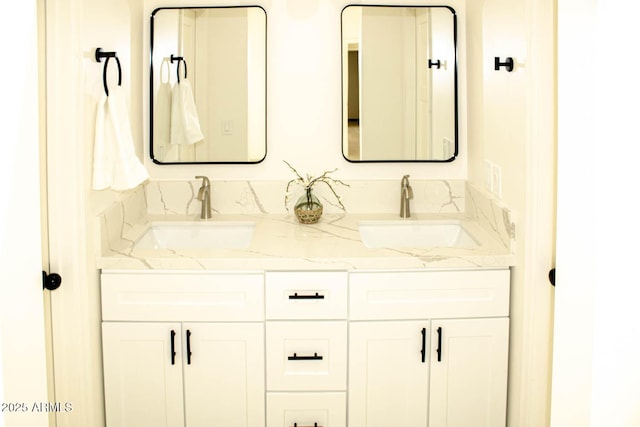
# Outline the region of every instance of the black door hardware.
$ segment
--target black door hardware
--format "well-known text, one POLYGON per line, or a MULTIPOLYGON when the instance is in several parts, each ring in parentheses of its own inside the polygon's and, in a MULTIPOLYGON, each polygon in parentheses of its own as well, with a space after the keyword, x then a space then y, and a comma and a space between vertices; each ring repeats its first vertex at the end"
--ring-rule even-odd
POLYGON ((442 345, 442 328, 440 327, 437 328, 438 340, 438 344, 436 352, 437 352, 437 361, 440 362, 441 362, 442 345))
POLYGON ((54 290, 60 287, 62 280, 61 276, 59 274, 55 273, 48 274, 46 271, 42 271, 43 289, 54 290))
POLYGON ((171 360, 171 364, 175 366, 175 358, 176 354, 175 349, 175 338, 176 332, 173 330, 171 330, 170 337, 170 342, 171 360))
POLYGON ((434 67, 438 69, 440 69, 441 65, 441 61, 439 60, 433 60, 429 59, 428 62, 428 68, 432 68, 434 67))
POLYGON ((313 356, 298 356, 297 353, 294 353, 293 356, 288 356, 288 360, 322 360, 324 356, 318 356, 317 352, 316 354, 315 352, 313 356))
POLYGON ((512 72, 514 69, 514 59, 511 57, 507 57, 504 62, 501 62, 499 57, 495 57, 494 60, 494 70, 498 71, 500 68, 504 67, 508 72, 512 72))
POLYGON ((426 328, 422 328, 421 332, 422 336, 421 358, 422 363, 425 363, 426 359, 426 328))
POLYGON ((549 280, 551 284, 551 285, 555 287, 555 276, 556 270, 557 269, 553 268, 549 271, 548 276, 549 280))
POLYGON ((299 295, 297 292, 292 295, 287 296, 290 299, 324 299, 324 295, 322 295, 317 292, 314 293, 316 294, 306 295, 307 294, 299 295))
POLYGON ((192 355, 190 342, 191 336, 191 332, 192 331, 188 330, 186 332, 186 346, 187 360, 187 364, 190 365, 191 363, 191 355, 192 355))

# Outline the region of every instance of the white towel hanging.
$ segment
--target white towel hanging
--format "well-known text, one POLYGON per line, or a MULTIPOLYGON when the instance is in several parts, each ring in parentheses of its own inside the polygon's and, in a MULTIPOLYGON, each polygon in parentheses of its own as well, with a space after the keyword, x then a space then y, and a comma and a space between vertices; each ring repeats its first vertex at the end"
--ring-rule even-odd
POLYGON ((109 90, 109 96, 103 94, 98 102, 96 120, 96 127, 93 166, 93 189, 98 190, 109 188, 120 191, 134 188, 150 177, 135 153, 129 116, 123 90, 120 86, 115 86, 109 90))
POLYGON ((153 134, 154 150, 162 150, 170 144, 171 107, 172 87, 169 78, 170 65, 169 60, 165 58, 160 66, 160 80, 155 100, 153 123, 153 134), (167 70, 166 75, 166 79, 163 79, 163 70, 167 70))
POLYGON ((183 78, 180 82, 175 84, 172 91, 171 120, 171 143, 179 145, 190 145, 204 140, 204 136, 201 131, 199 120, 193 96, 191 85, 187 79, 183 78))

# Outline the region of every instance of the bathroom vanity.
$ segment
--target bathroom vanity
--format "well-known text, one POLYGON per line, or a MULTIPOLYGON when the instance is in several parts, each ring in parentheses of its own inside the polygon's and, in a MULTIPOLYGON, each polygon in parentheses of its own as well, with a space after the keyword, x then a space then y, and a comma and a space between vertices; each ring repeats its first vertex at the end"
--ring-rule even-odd
MULTIPOLYGON (((511 253, 499 240, 476 222, 456 215, 417 215, 404 223, 456 223, 475 241, 473 247, 460 242, 439 248, 370 248, 364 244, 358 226, 380 223, 396 224, 391 215, 353 215, 329 215, 316 225, 299 225, 291 215, 224 215, 214 218, 217 225, 253 224, 251 241, 236 248, 163 248, 137 244, 159 218, 149 217, 98 259, 101 268, 102 318, 106 417, 108 426, 134 425, 283 427, 300 426, 504 426, 506 417, 511 253)), ((185 217, 171 217, 178 224, 185 224, 185 217)))

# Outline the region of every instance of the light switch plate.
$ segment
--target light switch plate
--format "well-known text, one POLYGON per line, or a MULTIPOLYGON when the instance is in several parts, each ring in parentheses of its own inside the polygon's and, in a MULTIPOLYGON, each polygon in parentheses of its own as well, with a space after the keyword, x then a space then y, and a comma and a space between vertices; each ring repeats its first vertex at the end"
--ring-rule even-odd
POLYGON ((232 135, 233 133, 233 120, 223 120, 222 123, 222 134, 225 135, 232 135))

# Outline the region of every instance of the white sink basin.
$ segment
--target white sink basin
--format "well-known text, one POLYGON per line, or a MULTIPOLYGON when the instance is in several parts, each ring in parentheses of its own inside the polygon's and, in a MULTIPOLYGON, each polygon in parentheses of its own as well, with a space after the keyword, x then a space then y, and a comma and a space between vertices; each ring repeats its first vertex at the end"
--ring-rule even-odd
POLYGON ((239 222, 204 221, 200 222, 153 222, 149 228, 135 244, 135 248, 152 249, 164 248, 169 249, 238 249, 247 248, 251 242, 255 226, 255 222, 239 222))
POLYGON ((363 242, 366 247, 373 248, 423 248, 442 247, 473 248, 479 245, 464 228, 460 222, 454 221, 418 221, 410 220, 384 221, 364 221, 357 224, 363 242))

